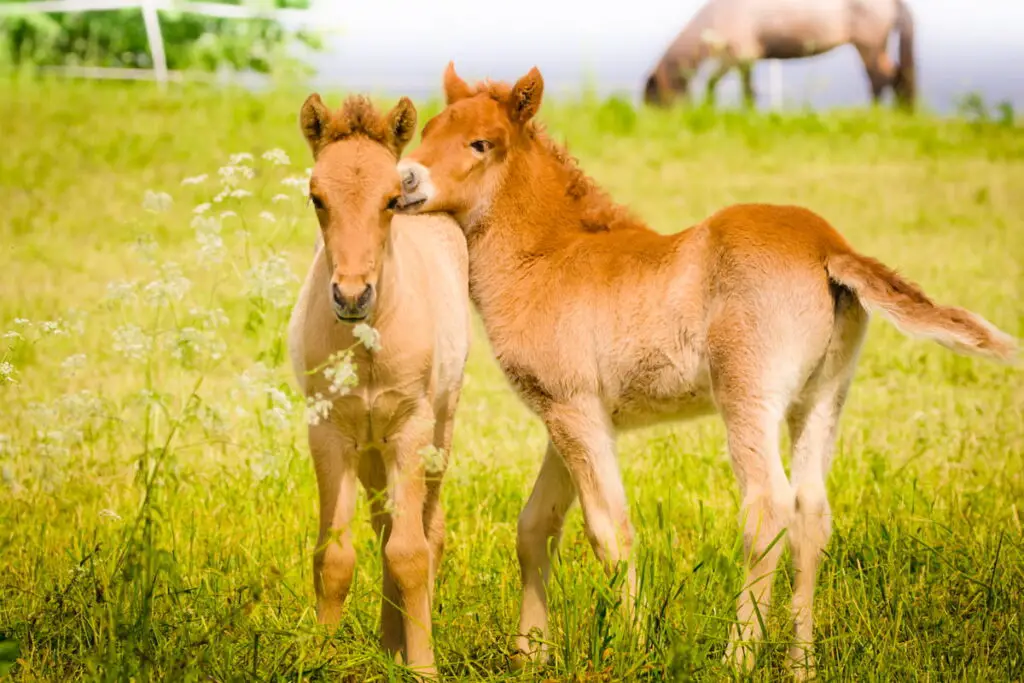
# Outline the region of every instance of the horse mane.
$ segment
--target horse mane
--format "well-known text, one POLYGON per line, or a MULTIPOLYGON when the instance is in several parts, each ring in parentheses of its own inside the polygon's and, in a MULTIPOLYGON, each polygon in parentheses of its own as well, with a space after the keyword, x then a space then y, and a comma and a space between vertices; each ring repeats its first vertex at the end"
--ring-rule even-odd
POLYGON ((323 132, 321 140, 323 145, 359 135, 378 143, 391 150, 391 141, 386 120, 367 97, 357 94, 347 97, 341 108, 333 113, 323 132))
MULTIPOLYGON (((539 143, 545 153, 557 162, 567 175, 565 195, 582 205, 580 220, 583 232, 596 232, 619 231, 626 229, 652 231, 645 223, 633 215, 628 208, 615 202, 579 165, 578 160, 569 153, 566 146, 555 141, 541 124, 532 119, 526 126, 526 132, 529 138, 539 143)), ((503 106, 508 102, 512 89, 509 83, 484 79, 474 85, 474 94, 485 94, 503 106)))

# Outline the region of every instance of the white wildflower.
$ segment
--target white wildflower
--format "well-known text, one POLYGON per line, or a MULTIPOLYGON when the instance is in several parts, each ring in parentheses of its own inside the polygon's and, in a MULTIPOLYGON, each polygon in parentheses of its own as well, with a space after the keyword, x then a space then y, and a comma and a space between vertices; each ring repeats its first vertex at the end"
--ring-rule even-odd
POLYGON ((282 432, 287 430, 290 426, 290 422, 292 407, 292 403, 287 394, 278 387, 268 386, 266 394, 269 402, 269 406, 263 416, 265 426, 276 432, 282 432))
POLYGON ((137 325, 130 323, 113 331, 113 349, 127 360, 132 361, 141 361, 145 359, 149 352, 151 345, 151 341, 137 325))
POLYGON ((381 338, 378 331, 366 323, 359 323, 354 327, 353 332, 354 336, 363 344, 366 349, 373 351, 379 351, 381 348, 381 338))
POLYGON ((31 321, 29 319, 17 317, 13 321, 15 325, 24 326, 31 325, 31 321))
POLYGON ((232 154, 229 158, 229 165, 236 166, 246 163, 251 163, 255 160, 251 153, 243 152, 232 154))
POLYGON ((259 218, 267 222, 273 223, 276 222, 276 218, 274 214, 268 211, 263 211, 259 214, 259 218))
POLYGON ((135 297, 137 285, 136 281, 119 280, 108 282, 106 290, 106 299, 115 302, 132 300, 135 297))
POLYGON ((103 509, 99 511, 99 516, 105 519, 109 519, 113 521, 118 522, 122 521, 122 517, 114 511, 109 509, 103 509))
POLYGON ((287 201, 291 199, 290 195, 284 194, 277 194, 272 197, 272 202, 277 203, 283 201, 287 201))
POLYGON ((279 308, 287 307, 292 301, 291 285, 298 280, 284 257, 280 255, 272 255, 267 260, 253 266, 248 272, 246 276, 248 296, 265 300, 273 306, 279 308))
POLYGON ((85 367, 87 358, 85 353, 80 353, 69 356, 63 360, 60 367, 62 374, 66 379, 74 376, 85 367))
POLYGON ((13 330, 6 332, 3 336, 4 339, 15 340, 20 340, 25 338, 20 332, 13 330))
POLYGON ((44 321, 40 323, 40 328, 44 334, 56 336, 64 335, 68 334, 63 321, 64 320, 58 319, 54 321, 44 321))
POLYGON ((197 255, 200 265, 209 265, 221 263, 225 254, 224 244, 221 235, 221 223, 219 218, 213 217, 196 216, 192 222, 196 235, 196 240, 199 245, 199 249, 197 255))
POLYGON ((252 192, 241 188, 236 188, 230 192, 230 196, 234 198, 244 198, 252 196, 252 192))
POLYGON ((167 211, 171 207, 173 200, 169 194, 165 192, 156 192, 147 189, 144 194, 142 205, 144 209, 153 213, 159 213, 167 211))
POLYGON ((132 248, 139 253, 140 257, 147 263, 154 263, 156 260, 156 255, 159 248, 159 245, 153 237, 148 235, 140 235, 135 241, 132 248))
POLYGON ((240 165, 229 165, 217 170, 222 182, 227 187, 236 187, 244 180, 252 179, 256 174, 251 167, 240 165))
POLYGON ((205 359, 216 361, 222 358, 226 350, 226 343, 217 336, 215 332, 209 329, 201 329, 191 326, 186 326, 179 329, 169 342, 171 356, 185 367, 194 367, 201 361, 205 359))
POLYGON ((190 185, 196 185, 200 184, 204 182, 209 178, 208 174, 201 174, 196 176, 187 177, 182 180, 181 185, 185 186, 190 185))
POLYGON ((222 219, 234 217, 237 217, 238 215, 235 211, 228 210, 221 212, 220 217, 222 219))
POLYGON ((0 385, 5 384, 14 384, 18 382, 15 378, 16 371, 12 363, 8 361, 0 361, 0 385))
POLYGON ((152 302, 166 301, 171 302, 181 300, 191 287, 191 282, 183 276, 177 263, 168 260, 160 266, 161 277, 150 282, 143 289, 145 297, 152 302))
POLYGON ((347 350, 338 352, 331 356, 323 370, 324 377, 329 380, 331 393, 337 396, 347 395, 358 383, 358 378, 355 365, 352 361, 351 352, 347 350))
POLYGON ((322 394, 317 393, 313 396, 306 397, 306 420, 308 424, 315 426, 326 420, 333 405, 331 400, 324 398, 322 394))
POLYGON ((197 215, 201 215, 207 212, 212 206, 212 204, 208 202, 204 202, 194 207, 193 213, 197 215))
POLYGON ((192 308, 189 313, 203 329, 215 329, 227 325, 229 321, 223 309, 219 308, 208 309, 192 308))
POLYGON ((431 444, 422 448, 417 452, 423 463, 425 472, 430 475, 440 474, 444 472, 446 464, 446 459, 444 451, 431 444))
POLYGON ((298 188, 302 192, 303 196, 308 196, 309 188, 309 180, 307 177, 299 176, 291 176, 281 180, 281 183, 286 186, 298 188))
POLYGON ((231 190, 226 188, 213 197, 213 203, 219 203, 229 196, 231 190))
POLYGON ((273 165, 287 165, 291 163, 290 159, 285 151, 279 148, 276 148, 265 151, 261 156, 263 160, 270 161, 273 165))

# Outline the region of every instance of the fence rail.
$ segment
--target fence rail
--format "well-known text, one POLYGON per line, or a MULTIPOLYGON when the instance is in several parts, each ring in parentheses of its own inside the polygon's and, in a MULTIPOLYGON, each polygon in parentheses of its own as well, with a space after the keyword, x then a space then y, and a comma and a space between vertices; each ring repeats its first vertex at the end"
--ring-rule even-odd
POLYGON ((153 69, 102 67, 56 67, 56 71, 70 75, 76 75, 93 78, 132 79, 154 79, 163 86, 170 80, 180 81, 184 79, 180 73, 172 74, 167 67, 166 56, 159 20, 159 11, 173 11, 227 19, 272 19, 291 25, 321 24, 322 14, 312 9, 264 8, 245 5, 230 5, 212 2, 194 2, 190 0, 38 0, 38 1, 0 4, 0 18, 41 13, 102 11, 139 8, 142 12, 153 69))

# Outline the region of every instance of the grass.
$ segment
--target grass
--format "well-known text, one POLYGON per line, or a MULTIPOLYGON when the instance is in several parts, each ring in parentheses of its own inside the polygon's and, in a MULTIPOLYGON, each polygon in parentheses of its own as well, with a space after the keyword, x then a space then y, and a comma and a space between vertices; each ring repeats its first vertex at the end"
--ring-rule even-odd
MULTIPOLYGON (((317 508, 313 473, 305 445, 302 408, 284 361, 283 335, 289 307, 312 254, 315 223, 296 186, 280 183, 310 165, 296 120, 305 91, 255 93, 65 82, 6 81, 0 113, 0 336, 0 357, 13 372, 0 394, 0 670, 19 680, 385 680, 404 676, 377 648, 379 556, 362 499, 354 532, 360 565, 342 625, 333 635, 315 625, 311 562, 317 508), (252 152, 255 178, 240 181, 254 196, 214 202, 207 216, 229 209, 240 215, 191 225, 193 208, 219 191, 218 170, 234 152, 252 152), (286 150, 292 165, 276 166, 259 155, 272 147, 286 150), (184 187, 181 179, 203 173, 210 178, 184 187)), ((955 356, 941 347, 903 338, 882 321, 873 323, 845 414, 829 487, 835 519, 816 602, 819 672, 824 680, 1021 680, 1024 675, 1024 386, 1020 370, 955 356)), ((540 113, 594 177, 661 231, 679 230, 732 201, 800 202, 824 214, 860 249, 897 267, 938 299, 976 310, 1015 335, 1024 335, 1024 137, 1017 128, 866 111, 749 116, 739 113, 638 111, 614 100, 546 104, 540 113)), ((612 609, 614 597, 572 512, 552 581, 553 662, 524 677, 559 680, 723 680, 732 676, 720 663, 740 577, 736 493, 719 420, 708 420, 631 432, 620 439, 620 461, 631 501, 651 643, 640 648, 612 609)), ((506 659, 519 608, 514 526, 544 451, 544 430, 508 389, 477 324, 444 497, 450 526, 434 612, 437 655, 442 675, 471 681, 514 678, 506 659)), ((777 607, 768 616, 771 638, 751 678, 780 678, 788 634, 788 569, 777 576, 777 607)), ((438 104, 422 105, 421 125, 438 104)))

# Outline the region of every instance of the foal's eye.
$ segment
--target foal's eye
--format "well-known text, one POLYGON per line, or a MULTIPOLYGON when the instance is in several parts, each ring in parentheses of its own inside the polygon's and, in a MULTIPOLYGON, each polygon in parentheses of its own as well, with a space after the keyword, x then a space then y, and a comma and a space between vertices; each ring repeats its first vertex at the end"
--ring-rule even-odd
POLYGON ((310 200, 315 210, 319 211, 324 209, 324 205, 322 201, 316 196, 311 195, 310 200))
POLYGON ((493 145, 490 141, 481 139, 482 140, 476 140, 470 143, 470 146, 478 153, 482 154, 486 152, 491 149, 493 145))

